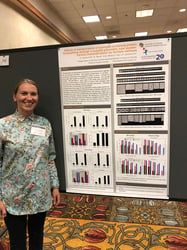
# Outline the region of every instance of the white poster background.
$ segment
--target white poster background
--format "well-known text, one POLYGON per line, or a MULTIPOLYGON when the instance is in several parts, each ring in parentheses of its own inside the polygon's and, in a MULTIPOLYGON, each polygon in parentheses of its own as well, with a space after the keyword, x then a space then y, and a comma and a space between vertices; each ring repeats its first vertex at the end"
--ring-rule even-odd
MULTIPOLYGON (((150 197, 167 198, 168 190, 168 175, 169 169, 168 167, 169 151, 167 147, 165 156, 160 159, 162 164, 166 164, 166 173, 164 177, 163 176, 154 178, 153 184, 151 183, 153 179, 148 175, 140 178, 144 183, 138 182, 136 176, 133 177, 130 186, 127 182, 128 176, 121 175, 119 171, 119 156, 119 152, 115 152, 115 145, 117 129, 121 133, 128 134, 128 128, 121 127, 117 125, 117 120, 116 107, 119 100, 115 91, 114 75, 115 71, 114 65, 119 64, 130 65, 138 62, 144 65, 165 61, 171 62, 171 38, 162 38, 160 39, 152 39, 136 41, 112 43, 76 46, 72 46, 59 49, 59 63, 62 103, 62 112, 64 123, 63 125, 65 154, 65 169, 66 175, 67 191, 93 193, 100 193, 102 189, 104 194, 108 194, 108 188, 110 189, 109 193, 116 195, 123 195, 135 197, 150 197), (109 128, 88 128, 90 127, 78 128, 72 125, 74 115, 80 117, 84 116, 94 120, 99 110, 104 118, 105 114, 111 114, 111 122, 109 128), (104 147, 94 148, 92 144, 96 139, 96 135, 101 134, 107 132, 114 140, 108 148, 104 147), (106 169, 100 169, 95 167, 96 157, 98 153, 102 157, 109 153, 111 159, 109 168, 105 174, 106 169), (82 132, 83 130, 90 145, 83 147, 73 147, 70 143, 71 137, 79 136, 82 132), (75 153, 81 160, 83 153, 87 153, 87 159, 90 165, 86 166, 81 165, 77 167, 75 164, 75 153), (85 171, 89 178, 89 183, 79 183, 75 181, 78 173, 81 178, 85 179, 85 171), (108 186, 104 184, 97 185, 102 180, 109 175, 110 183, 108 186), (151 185, 147 187, 143 183, 151 185), (69 122, 67 121, 71 121, 71 127, 69 122)), ((160 127, 160 131, 165 130, 164 140, 168 142, 169 114, 169 86, 167 86, 165 93, 160 100, 166 102, 166 113, 164 125, 160 127)), ((134 133, 134 140, 138 141, 141 137, 136 132, 137 129, 143 133, 145 128, 145 133, 141 138, 149 139, 148 127, 135 127, 130 133, 134 133)), ((169 78, 170 71, 167 70, 167 80, 166 84, 170 85, 169 78)), ((126 155, 126 159, 130 161, 133 157, 130 155, 126 155)), ((149 128, 156 131, 158 129, 153 127, 149 128)), ((138 164, 141 159, 137 159, 138 164)), ((141 95, 145 97, 145 94, 141 95)), ((160 136, 161 139, 163 133, 160 136)))

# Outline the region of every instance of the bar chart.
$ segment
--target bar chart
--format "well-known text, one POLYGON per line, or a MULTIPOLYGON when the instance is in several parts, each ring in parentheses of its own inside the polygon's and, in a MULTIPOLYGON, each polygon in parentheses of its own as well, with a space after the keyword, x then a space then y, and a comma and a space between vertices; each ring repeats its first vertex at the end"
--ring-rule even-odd
POLYGON ((148 155, 157 155, 162 156, 160 155, 165 155, 165 146, 160 143, 156 142, 158 141, 150 140, 144 140, 143 149, 143 154, 148 155))
POLYGON ((104 146, 108 147, 110 142, 109 141, 109 133, 106 133, 102 132, 100 133, 96 133, 95 136, 95 140, 93 140, 93 146, 96 147, 96 146, 99 147, 99 146, 106 147, 104 146))
POLYGON ((167 132, 166 134, 146 134, 141 132, 136 134, 115 134, 115 152, 116 156, 115 160, 116 170, 116 177, 117 183, 130 182, 134 183, 138 183, 138 185, 163 185, 167 182, 168 170, 168 166, 166 157, 166 153, 168 144, 167 132))
POLYGON ((72 183, 72 187, 77 187, 77 185, 88 188, 98 187, 98 186, 102 188, 113 188, 113 176, 110 170, 107 174, 106 172, 101 170, 96 172, 92 171, 74 170, 73 169, 71 173, 72 183))
POLYGON ((136 139, 132 138, 131 140, 127 139, 124 139, 120 141, 120 150, 121 154, 125 154, 144 155, 149 155, 160 156, 164 156, 165 154, 166 148, 165 150, 166 145, 166 141, 162 138, 152 140, 148 139, 141 138, 136 137, 136 139))
POLYGON ((64 118, 66 126, 65 129, 65 138, 67 143, 69 140, 69 144, 66 147, 66 156, 68 176, 68 181, 70 189, 76 189, 77 185, 81 185, 81 190, 84 191, 84 185, 85 187, 85 192, 90 189, 97 188, 97 186, 104 189, 106 188, 112 189, 114 184, 113 185, 112 166, 112 146, 111 123, 111 112, 110 108, 98 109, 91 108, 89 109, 64 109, 64 118))
POLYGON ((89 183, 89 172, 85 171, 72 171, 72 182, 75 183, 80 183, 84 184, 85 183, 89 183))
POLYGON ((125 140, 121 140, 121 154, 142 154, 142 150, 141 145, 137 145, 139 144, 133 141, 124 139, 125 140))
POLYGON ((126 159, 121 161, 121 173, 124 174, 137 175, 141 175, 148 176, 146 175, 157 176, 165 176, 165 168, 164 164, 159 162, 160 161, 143 160, 139 163, 140 162, 132 160, 134 161, 126 160, 126 159))
POLYGON ((111 110, 109 105, 109 108, 97 109, 92 108, 88 109, 65 109, 64 112, 64 118, 66 126, 66 129, 73 130, 78 130, 82 129, 84 130, 89 128, 90 129, 96 129, 94 130, 101 129, 110 129, 111 125, 111 110))
POLYGON ((89 164, 88 160, 89 156, 88 153, 85 153, 81 151, 82 152, 77 152, 73 153, 73 152, 71 153, 72 163, 73 166, 87 166, 89 164))
POLYGON ((83 129, 86 125, 86 119, 85 115, 75 115, 72 117, 72 121, 70 125, 70 126, 75 128, 79 127, 79 128, 83 127, 83 129))
POLYGON ((101 168, 109 168, 110 166, 110 154, 108 153, 102 152, 102 153, 100 152, 96 152, 98 153, 93 153, 94 157, 95 155, 95 160, 93 161, 94 163, 94 167, 101 168))
POLYGON ((95 177, 95 183, 98 187, 98 185, 103 186, 110 186, 111 184, 111 180, 112 182, 111 177, 112 176, 108 175, 103 174, 103 175, 95 177))
POLYGON ((100 113, 98 113, 98 114, 92 117, 92 126, 95 128, 108 128, 110 122, 109 117, 109 115, 104 115, 100 113))
POLYGON ((70 133, 70 144, 73 146, 86 146, 87 144, 87 135, 84 133, 80 133, 78 134, 74 133, 70 133))

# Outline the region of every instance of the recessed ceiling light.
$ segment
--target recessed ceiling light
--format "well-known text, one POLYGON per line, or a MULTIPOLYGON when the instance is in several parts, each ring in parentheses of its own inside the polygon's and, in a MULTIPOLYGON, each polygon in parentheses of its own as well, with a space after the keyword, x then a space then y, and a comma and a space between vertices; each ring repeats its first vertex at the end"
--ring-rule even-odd
POLYGON ((100 22, 99 16, 95 15, 96 16, 86 16, 82 17, 85 23, 99 22, 100 22))
POLYGON ((153 9, 148 10, 136 11, 136 17, 141 17, 152 16, 153 14, 153 9))
POLYGON ((187 32, 187 28, 180 28, 182 29, 178 29, 177 32, 178 33, 183 32, 187 32))
POLYGON ((184 8, 182 9, 180 9, 179 12, 185 12, 187 10, 184 8))
POLYGON ((103 40, 109 38, 105 35, 101 36, 95 36, 96 40, 103 40))
POLYGON ((135 35, 135 37, 143 36, 147 36, 148 32, 136 32, 135 35))
POLYGON ((106 16, 106 19, 112 19, 112 16, 106 16))
POLYGON ((172 31, 170 30, 168 30, 167 33, 172 33, 172 31))
POLYGON ((113 34, 112 38, 116 38, 118 36, 114 35, 113 34))

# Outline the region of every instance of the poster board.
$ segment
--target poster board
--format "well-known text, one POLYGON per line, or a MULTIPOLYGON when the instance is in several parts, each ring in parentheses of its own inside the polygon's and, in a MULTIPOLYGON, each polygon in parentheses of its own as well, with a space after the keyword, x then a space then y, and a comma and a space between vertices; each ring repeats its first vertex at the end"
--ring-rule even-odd
MULTIPOLYGON (((36 110, 38 114, 42 114, 48 118, 52 124, 54 135, 57 157, 56 162, 60 183, 60 188, 61 192, 70 192, 66 189, 67 173, 65 166, 66 162, 64 150, 66 146, 64 138, 64 120, 62 120, 62 113, 61 108, 63 101, 60 93, 59 70, 58 61, 59 57, 58 53, 60 48, 64 48, 77 47, 103 43, 104 41, 96 42, 87 42, 80 44, 73 44, 54 46, 47 46, 30 48, 26 48, 2 50, 0 52, 2 56, 9 55, 9 65, 0 66, 0 116, 2 117, 15 111, 15 106, 12 100, 12 91, 16 82, 21 79, 27 77, 35 80, 40 85, 40 97, 39 104, 36 110)), ((187 119, 185 107, 187 106, 187 100, 186 96, 187 90, 187 76, 186 72, 187 66, 187 52, 186 48, 187 40, 187 33, 179 33, 152 37, 151 39, 165 38, 172 37, 171 48, 171 63, 171 70, 169 65, 168 72, 171 71, 170 82, 171 83, 170 90, 168 88, 168 94, 171 94, 168 100, 168 121, 168 132, 159 130, 160 137, 167 135, 169 139, 166 143, 166 147, 169 148, 169 159, 167 163, 169 165, 168 174, 167 190, 169 191, 169 199, 174 200, 187 200, 186 180, 187 172, 186 164, 187 160, 186 148, 187 132, 187 119)), ((129 38, 129 39, 112 40, 110 43, 117 42, 126 42, 134 40, 129 38)), ((112 140, 115 132, 113 122, 112 124, 112 140)), ((145 131, 139 132, 140 135, 137 135, 137 142, 139 142, 139 137, 145 131)), ((104 192, 102 188, 96 192, 100 194, 104 192)), ((90 192, 94 193, 94 190, 90 189, 86 193, 90 192)), ((123 130, 127 133, 129 135, 130 130, 123 130)), ((80 187, 77 192, 83 193, 80 187)), ((114 195, 117 196, 114 188, 114 195)), ((159 61, 163 64, 163 59, 159 61)), ((112 105, 111 110, 114 114, 112 105)), ((71 165, 67 166, 71 169, 71 165)), ((145 39, 150 39, 150 36, 145 39)), ((116 138, 119 136, 116 133, 116 138)), ((113 166, 116 166, 114 161, 113 166)), ((144 193, 141 194, 144 198, 144 193)), ((109 110, 106 105, 107 110, 109 110)), ((162 143, 162 138, 160 138, 162 143)))
POLYGON ((63 122, 66 187, 68 192, 103 194, 110 194, 135 197, 160 198, 168 198, 169 173, 170 101, 171 38, 153 39, 100 44, 73 46, 58 49, 61 92, 62 118, 63 122))

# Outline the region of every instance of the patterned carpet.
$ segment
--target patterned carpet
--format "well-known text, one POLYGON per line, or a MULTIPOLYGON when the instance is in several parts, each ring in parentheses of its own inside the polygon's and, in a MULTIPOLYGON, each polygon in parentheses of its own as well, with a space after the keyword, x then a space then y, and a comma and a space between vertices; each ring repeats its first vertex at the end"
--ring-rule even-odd
MULTIPOLYGON (((48 212, 44 232, 44 250, 133 250, 160 250, 164 249, 179 250, 187 250, 187 202, 181 202, 161 200, 140 199, 117 197, 112 197, 87 195, 69 194, 61 194, 61 203, 57 208, 53 208, 48 212)), ((8 237, 7 231, 0 237, 0 250, 9 250, 8 237)), ((0 220, 0 234, 5 229, 4 222, 0 220)))
POLYGON ((181 202, 165 200, 158 200, 131 198, 117 197, 113 197, 94 195, 88 195, 70 194, 64 193, 66 194, 61 194, 61 203, 57 208, 53 208, 48 212, 48 216, 52 217, 65 218, 80 219, 100 221, 110 221, 123 222, 143 224, 157 225, 161 225, 183 227, 187 227, 187 202, 181 202))
MULTIPOLYGON (((45 226, 44 250, 115 250, 162 250, 166 249, 181 250, 187 250, 187 229, 182 227, 172 227, 148 225, 142 225, 130 223, 108 222, 104 222, 102 221, 98 222, 86 220, 61 218, 52 218, 48 217, 46 221, 45 226)), ((2 238, 1 250, 8 250, 8 236, 7 232, 2 238)))

